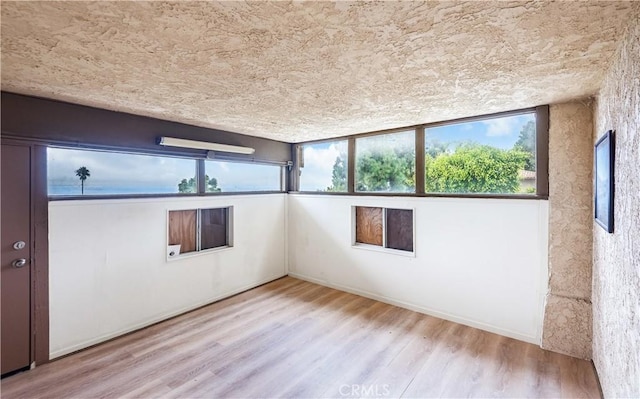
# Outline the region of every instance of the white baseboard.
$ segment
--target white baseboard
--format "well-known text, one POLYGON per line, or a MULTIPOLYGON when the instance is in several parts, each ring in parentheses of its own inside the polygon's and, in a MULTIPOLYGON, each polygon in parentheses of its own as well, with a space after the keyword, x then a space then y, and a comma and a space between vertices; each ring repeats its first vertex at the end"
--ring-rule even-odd
POLYGON ((285 273, 262 280, 224 293, 218 296, 196 303, 190 305, 171 312, 155 316, 142 322, 126 327, 117 331, 106 334, 80 343, 51 352, 49 356, 50 360, 81 350, 131 332, 136 331, 157 323, 188 312, 193 310, 213 303, 248 290, 278 279, 287 275, 285 270, 285 273))
POLYGON ((534 344, 539 346, 541 343, 541 338, 534 336, 530 336, 466 318, 446 313, 411 303, 376 294, 340 284, 336 284, 304 275, 289 271, 288 275, 291 277, 311 282, 320 285, 350 293, 414 311, 468 326, 518 340, 534 344))

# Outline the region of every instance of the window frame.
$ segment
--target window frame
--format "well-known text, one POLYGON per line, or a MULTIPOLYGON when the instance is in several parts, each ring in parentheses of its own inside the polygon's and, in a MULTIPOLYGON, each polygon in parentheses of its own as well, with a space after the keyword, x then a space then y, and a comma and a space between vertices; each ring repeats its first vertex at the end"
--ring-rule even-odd
POLYGON ((286 169, 289 165, 287 163, 268 161, 253 161, 249 162, 232 158, 227 158, 218 157, 214 158, 198 159, 198 170, 202 167, 202 171, 199 170, 197 175, 198 181, 198 195, 213 196, 237 194, 258 193, 281 193, 286 192, 286 181, 287 183, 286 169), (279 167, 279 182, 280 190, 259 190, 253 191, 211 192, 207 192, 204 183, 204 177, 206 174, 206 162, 216 162, 237 163, 246 165, 251 164, 264 165, 268 166, 279 167), (200 181, 202 181, 202 186, 201 188, 200 181))
MULTIPOLYGON (((380 193, 387 194, 415 194, 417 191, 417 187, 413 187, 413 192, 409 191, 404 192, 402 191, 363 191, 357 190, 357 163, 358 147, 357 143, 358 139, 363 139, 380 136, 390 136, 397 134, 410 133, 412 129, 408 129, 406 130, 398 130, 388 133, 380 133, 363 135, 354 137, 353 144, 353 161, 354 165, 353 172, 353 183, 351 184, 354 193, 363 194, 376 194, 380 193)), ((415 155, 414 164, 414 176, 415 184, 417 184, 417 180, 418 170, 416 162, 419 157, 416 144, 417 138, 417 128, 413 129, 414 151, 415 155)), ((349 181, 346 186, 350 186, 349 181)))
POLYGON ((383 197, 424 197, 513 199, 540 200, 547 200, 549 195, 548 175, 549 165, 549 105, 532 107, 502 112, 408 126, 319 140, 310 141, 294 144, 293 152, 294 156, 294 169, 291 193, 326 195, 372 196, 383 197), (425 193, 425 130, 429 128, 480 121, 510 116, 514 116, 535 113, 536 121, 536 192, 531 194, 516 193, 512 194, 500 193, 425 193), (404 132, 414 130, 415 134, 416 156, 415 162, 416 168, 416 185, 415 192, 404 193, 398 192, 361 192, 355 190, 355 142, 356 138, 404 132), (336 141, 348 140, 348 151, 347 192, 312 192, 299 190, 299 154, 302 147, 306 144, 312 144, 336 141))
POLYGON ((166 262, 174 261, 204 254, 226 250, 234 248, 234 205, 226 205, 220 206, 201 208, 191 208, 189 207, 177 209, 166 209, 166 262), (175 256, 170 256, 170 212, 180 212, 182 211, 196 211, 195 232, 195 250, 187 252, 182 252, 175 256), (202 249, 202 224, 201 219, 203 210, 210 210, 213 209, 226 209, 226 245, 217 247, 202 249))
POLYGON ((297 192, 312 193, 319 193, 331 195, 335 194, 342 195, 349 193, 350 187, 349 183, 350 179, 349 175, 351 166, 351 162, 350 161, 351 157, 350 153, 352 146, 350 142, 350 137, 344 137, 338 138, 317 140, 301 143, 293 144, 294 164, 291 169, 296 173, 292 173, 293 187, 295 187, 297 192), (345 140, 347 143, 347 191, 303 191, 297 190, 300 186, 301 168, 302 161, 304 161, 304 145, 311 145, 329 143, 340 142, 345 140))
POLYGON ((138 155, 165 158, 177 158, 195 161, 195 174, 197 189, 196 193, 171 193, 129 194, 75 195, 49 195, 47 190, 48 201, 87 200, 122 199, 167 198, 177 198, 244 195, 267 194, 279 194, 287 192, 287 168, 291 168, 292 163, 252 159, 250 160, 224 156, 217 157, 213 159, 187 155, 173 152, 137 151, 133 149, 102 146, 73 145, 62 143, 49 143, 44 145, 48 148, 112 153, 128 155, 138 155), (208 159, 223 162, 238 162, 236 163, 271 165, 280 167, 280 190, 274 191, 244 191, 222 192, 206 192, 204 187, 205 163, 208 159))
POLYGON ((358 249, 367 250, 416 258, 416 207, 410 207, 380 206, 371 204, 369 205, 351 205, 351 248, 358 249), (412 211, 412 251, 405 250, 387 247, 387 210, 390 209, 395 210, 412 211), (378 246, 379 245, 357 242, 357 219, 356 213, 358 207, 373 208, 378 208, 382 209, 382 245, 378 246))
MULTIPOLYGON (((48 174, 49 163, 48 160, 48 152, 49 148, 56 149, 91 152, 97 152, 122 155, 143 156, 162 158, 173 158, 194 161, 194 172, 193 176, 198 180, 198 159, 191 157, 182 155, 153 153, 132 151, 127 149, 109 149, 101 147, 80 146, 76 146, 53 144, 46 145, 47 155, 46 169, 48 174)), ((177 197, 177 198, 197 196, 197 193, 143 193, 121 194, 106 194, 94 195, 90 194, 78 195, 51 195, 48 191, 49 180, 47 175, 47 196, 49 201, 71 200, 80 199, 84 200, 89 199, 116 199, 141 198, 177 197)))

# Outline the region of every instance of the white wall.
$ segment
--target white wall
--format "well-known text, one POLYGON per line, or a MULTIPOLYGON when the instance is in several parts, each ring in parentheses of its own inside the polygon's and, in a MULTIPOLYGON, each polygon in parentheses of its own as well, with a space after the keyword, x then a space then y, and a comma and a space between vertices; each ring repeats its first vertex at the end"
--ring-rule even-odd
POLYGON ((50 357, 54 358, 158 321, 277 278, 286 274, 286 193, 273 195, 229 196, 210 198, 168 198, 113 200, 58 201, 49 203, 50 265, 50 357), (168 261, 166 257, 167 233, 167 210, 234 206, 234 248, 168 261))
POLYGON ((547 245, 548 201, 476 199, 330 196, 326 195, 276 194, 206 198, 57 201, 49 204, 50 254, 50 340, 51 359, 203 305, 285 275, 288 261, 290 275, 370 297, 533 343, 540 343, 544 295, 547 289, 547 245), (234 206, 234 248, 166 261, 167 210, 234 206), (351 244, 351 205, 414 208, 416 221, 416 257, 410 257, 353 248, 351 244))
POLYGON ((544 299, 547 287, 548 202, 540 200, 526 200, 378 197, 341 196, 293 194, 288 197, 289 219, 289 275, 351 292, 540 345, 544 299), (415 208, 416 257, 409 257, 351 247, 351 209, 352 205, 415 208))

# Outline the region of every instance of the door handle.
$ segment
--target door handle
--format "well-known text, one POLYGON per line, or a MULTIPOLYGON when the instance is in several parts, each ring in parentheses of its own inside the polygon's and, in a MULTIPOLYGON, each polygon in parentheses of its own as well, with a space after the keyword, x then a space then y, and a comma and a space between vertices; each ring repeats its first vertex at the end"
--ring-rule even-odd
POLYGON ((21 268, 26 265, 27 262, 26 259, 22 258, 18 259, 16 259, 12 262, 12 266, 15 268, 21 268))

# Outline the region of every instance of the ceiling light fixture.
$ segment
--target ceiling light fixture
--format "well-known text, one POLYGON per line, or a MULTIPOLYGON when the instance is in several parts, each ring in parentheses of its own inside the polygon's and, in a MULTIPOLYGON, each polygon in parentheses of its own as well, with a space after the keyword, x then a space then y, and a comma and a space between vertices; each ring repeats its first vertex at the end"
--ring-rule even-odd
POLYGON ((198 149, 243 154, 252 154, 256 151, 254 148, 207 142, 190 140, 163 136, 158 138, 157 144, 164 146, 178 147, 185 148, 198 149))

